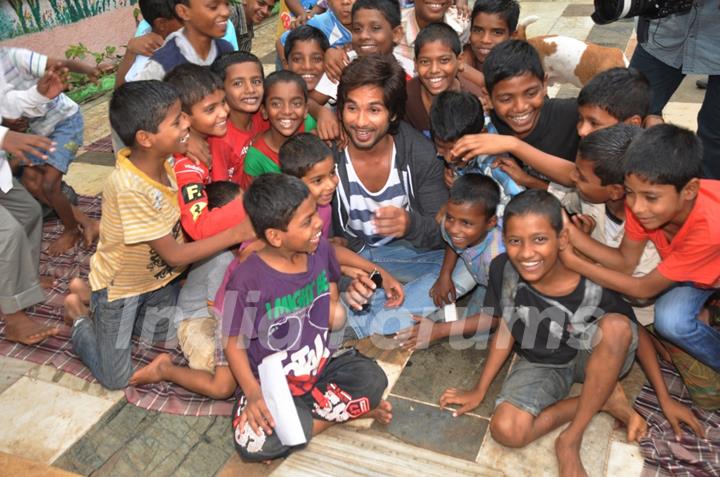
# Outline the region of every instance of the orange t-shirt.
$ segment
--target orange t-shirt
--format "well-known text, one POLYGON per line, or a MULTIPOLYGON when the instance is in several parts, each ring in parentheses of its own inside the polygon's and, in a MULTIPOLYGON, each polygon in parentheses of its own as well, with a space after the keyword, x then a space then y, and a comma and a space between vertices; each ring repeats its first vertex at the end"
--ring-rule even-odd
POLYGON ((699 192, 692 210, 686 220, 673 239, 669 242, 662 229, 648 230, 642 226, 626 204, 625 236, 634 241, 649 240, 654 243, 662 260, 657 269, 663 277, 676 282, 693 282, 698 286, 706 288, 720 288, 720 180, 701 180, 699 192))

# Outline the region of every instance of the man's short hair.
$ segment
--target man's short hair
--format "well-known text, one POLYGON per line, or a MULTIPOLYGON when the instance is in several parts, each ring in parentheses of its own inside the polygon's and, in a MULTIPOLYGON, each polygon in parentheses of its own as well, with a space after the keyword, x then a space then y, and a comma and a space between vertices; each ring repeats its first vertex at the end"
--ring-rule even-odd
POLYGON ((310 195, 307 187, 300 179, 284 174, 271 174, 262 175, 256 178, 248 189, 243 200, 244 207, 250 219, 255 232, 258 237, 265 240, 265 231, 271 228, 287 231, 287 227, 299 206, 310 195))
POLYGON ((114 91, 109 106, 109 115, 111 125, 125 145, 131 147, 135 145, 135 136, 138 131, 142 130, 152 133, 157 133, 159 126, 166 117, 169 109, 180 97, 175 87, 170 84, 155 80, 126 82, 114 91))
POLYGON ((499 16, 502 20, 506 22, 509 32, 512 33, 516 31, 520 13, 520 4, 515 0, 477 0, 474 5, 471 13, 470 20, 471 25, 477 15, 481 13, 492 14, 499 16))
POLYGON ((237 51, 233 51, 224 54, 215 59, 215 60, 210 67, 212 71, 220 77, 224 81, 226 77, 227 68, 233 65, 249 62, 257 64, 261 73, 261 77, 264 81, 264 71, 262 63, 258 57, 252 53, 237 51))
POLYGON ((449 194, 449 202, 456 204, 465 204, 463 203, 477 204, 483 206, 487 220, 496 214, 497 208, 500 201, 500 189, 497 183, 491 178, 482 174, 466 174, 457 178, 450 189, 449 194))
POLYGON ((421 29, 416 38, 414 46, 414 50, 415 58, 417 59, 422 49, 426 44, 438 41, 453 51, 457 57, 462 51, 462 46, 457 33, 450 26, 445 23, 432 23, 421 29))
POLYGON ((503 220, 506 225, 513 216, 537 215, 545 217, 548 221, 553 229, 559 234, 563 228, 562 206, 557 198, 545 190, 535 189, 529 189, 513 197, 504 209, 503 220))
POLYGON ((281 171, 286 174, 302 179, 313 166, 329 157, 332 157, 332 153, 328 146, 318 137, 310 133, 300 133, 289 138, 279 149, 279 158, 281 171))
POLYGON ((174 2, 171 0, 139 0, 138 5, 143 19, 152 27, 156 19, 161 18, 171 20, 175 18, 174 7, 174 2))
POLYGON ((433 137, 443 141, 454 141, 468 134, 476 134, 482 132, 485 126, 484 110, 481 103, 477 97, 467 92, 443 91, 433 101, 430 112, 430 123, 433 137))
POLYGON ((351 18, 354 18, 357 11, 365 9, 366 10, 378 10, 388 22, 393 29, 401 25, 401 15, 399 3, 398 1, 388 0, 357 0, 353 5, 351 11, 351 18))
POLYGON ((190 114, 193 106, 204 99, 204 98, 218 90, 223 90, 223 81, 207 67, 190 63, 186 63, 175 67, 165 76, 164 81, 174 86, 179 93, 182 105, 182 109, 185 113, 190 114))
POLYGON ((293 49, 298 42, 311 41, 315 41, 324 52, 330 47, 328 39, 322 31, 315 27, 306 24, 291 30, 286 39, 284 49, 285 57, 288 61, 293 49))
POLYGON ((616 67, 602 72, 593 77, 581 90, 578 96, 578 106, 597 106, 621 122, 636 115, 642 118, 648 115, 650 106, 650 90, 648 81, 642 73, 633 68, 626 68, 616 67))
POLYGON ((205 186, 205 191, 207 195, 208 205, 208 209, 210 210, 224 206, 236 199, 241 192, 241 188, 237 183, 230 181, 213 181, 205 186))
POLYGON ((529 73, 544 83, 545 78, 545 74, 540 57, 536 50, 528 43, 524 41, 511 39, 496 45, 489 53, 483 65, 483 71, 485 79, 485 84, 488 92, 492 93, 493 88, 501 81, 529 73))
POLYGON ((703 171, 702 161, 703 157, 703 149, 701 141, 695 133, 687 129, 669 124, 661 124, 641 131, 627 149, 623 166, 625 176, 633 174, 653 184, 662 185, 673 185, 679 193, 691 179, 702 177, 703 171))
POLYGON ((407 98, 405 72, 393 56, 376 54, 357 58, 344 69, 341 76, 337 94, 337 110, 341 115, 350 92, 364 86, 375 86, 383 90, 383 101, 390 114, 390 123, 389 130, 390 134, 395 134, 405 111, 405 104, 407 98))
POLYGON ((302 92, 306 102, 308 97, 307 85, 301 76, 288 70, 279 70, 268 75, 264 82, 264 92, 263 105, 268 97, 269 90, 278 83, 296 83, 302 92))
POLYGON ((643 129, 639 127, 622 123, 613 126, 597 130, 580 139, 578 150, 578 156, 593 163, 593 170, 600 179, 603 186, 617 184, 623 184, 624 180, 623 164, 624 156, 631 142, 643 129))

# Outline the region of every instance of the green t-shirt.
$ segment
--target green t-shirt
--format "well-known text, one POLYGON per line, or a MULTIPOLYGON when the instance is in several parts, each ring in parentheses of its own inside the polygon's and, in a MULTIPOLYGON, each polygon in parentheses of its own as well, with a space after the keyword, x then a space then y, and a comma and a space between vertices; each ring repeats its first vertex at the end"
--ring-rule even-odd
MULTIPOLYGON (((279 155, 269 147, 261 134, 248 149, 244 162, 244 170, 246 174, 252 177, 256 177, 268 173, 281 173, 280 166, 279 155)), ((298 132, 309 132, 315 129, 317 124, 312 116, 307 115, 302 126, 298 132)))

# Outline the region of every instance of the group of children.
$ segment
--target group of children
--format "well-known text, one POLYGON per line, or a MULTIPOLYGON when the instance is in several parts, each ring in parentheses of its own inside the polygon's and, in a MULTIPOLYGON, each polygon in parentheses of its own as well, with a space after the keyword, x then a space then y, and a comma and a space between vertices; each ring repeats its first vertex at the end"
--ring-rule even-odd
POLYGON ((720 183, 701 179, 701 146, 694 133, 668 124, 642 130, 651 95, 644 77, 632 69, 616 68, 597 74, 574 99, 548 99, 544 69, 537 53, 528 43, 513 39, 520 10, 516 0, 477 0, 467 19, 447 3, 418 2, 403 12, 394 0, 329 0, 327 12, 283 35, 278 44, 283 69, 265 77, 262 63, 249 52, 234 52, 222 41, 229 13, 225 1, 176 0, 173 10, 184 26, 151 55, 142 71, 116 89, 110 104, 110 124, 124 146, 104 189, 99 243, 91 261, 89 285, 75 279, 65 305, 74 350, 104 386, 113 389, 167 380, 214 398, 237 397, 232 423, 234 443, 244 459, 262 461, 284 456, 296 448, 282 444, 260 387, 258 367, 267 356, 278 354, 307 440, 334 423, 363 416, 389 423, 393 409, 382 397, 388 380, 377 364, 343 343, 378 332, 391 335, 399 346, 416 350, 448 335, 488 342, 489 355, 475 389, 447 389, 440 398, 440 406, 457 405, 456 416, 478 407, 506 359, 516 355, 496 402, 489 430, 505 446, 521 447, 569 422, 555 443, 561 475, 585 475, 579 455, 583 432, 596 412, 606 411, 626 424, 630 441, 641 438, 646 424, 630 406, 618 382, 637 358, 656 392, 664 414, 676 432, 704 432, 691 411, 668 395, 657 357, 667 358, 666 345, 681 348, 711 374, 720 372, 720 336, 704 303, 720 286, 720 231, 713 218, 720 210, 720 183), (131 367, 131 337, 180 346, 190 366, 179 366, 165 353, 141 370, 131 367), (458 321, 442 310, 468 293, 469 300, 458 321), (567 398, 573 382, 584 382, 580 397, 567 398), (644 329, 654 319, 655 337, 644 329))

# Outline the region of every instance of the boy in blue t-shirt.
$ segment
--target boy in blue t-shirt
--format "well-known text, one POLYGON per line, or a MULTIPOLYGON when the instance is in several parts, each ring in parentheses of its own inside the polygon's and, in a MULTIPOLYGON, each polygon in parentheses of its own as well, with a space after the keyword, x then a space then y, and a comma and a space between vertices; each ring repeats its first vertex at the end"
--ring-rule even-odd
POLYGON ((235 446, 244 460, 261 461, 285 456, 297 447, 284 446, 273 430, 275 422, 265 402, 259 380, 258 367, 266 357, 280 352, 282 365, 306 439, 335 423, 366 416, 387 423, 391 420, 390 404, 381 398, 388 382, 385 374, 375 362, 352 351, 337 354, 329 333, 344 327, 345 313, 340 301, 336 282, 340 276, 340 268, 332 248, 321 236, 322 222, 317 213, 316 204, 307 187, 300 179, 282 174, 265 174, 254 181, 244 198, 244 205, 258 236, 266 246, 251 255, 235 269, 225 289, 223 309, 223 336, 227 337, 225 352, 230 368, 243 391, 233 413, 232 427, 235 446))

